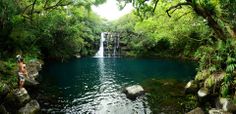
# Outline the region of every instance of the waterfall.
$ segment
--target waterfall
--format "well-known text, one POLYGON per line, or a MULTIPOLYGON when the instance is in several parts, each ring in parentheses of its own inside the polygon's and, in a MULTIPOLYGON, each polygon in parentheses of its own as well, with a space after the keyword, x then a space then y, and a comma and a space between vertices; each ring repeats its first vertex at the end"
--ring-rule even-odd
POLYGON ((95 56, 93 57, 98 58, 103 58, 104 56, 104 49, 103 42, 105 41, 104 34, 106 33, 102 32, 101 34, 100 45, 99 49, 95 56))

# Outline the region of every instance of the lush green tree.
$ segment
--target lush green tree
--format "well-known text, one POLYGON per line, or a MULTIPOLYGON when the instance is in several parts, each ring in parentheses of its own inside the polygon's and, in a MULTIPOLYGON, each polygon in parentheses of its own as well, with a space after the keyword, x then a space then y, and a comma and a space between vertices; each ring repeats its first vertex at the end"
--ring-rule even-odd
POLYGON ((6 57, 9 55, 14 55, 17 53, 27 53, 35 55, 39 55, 40 54, 46 57, 50 57, 63 58, 69 57, 75 54, 79 54, 86 55, 94 53, 94 49, 96 45, 93 45, 93 42, 98 39, 102 26, 101 27, 102 20, 96 15, 91 11, 91 5, 97 5, 105 2, 105 0, 91 0, 85 1, 63 0, 47 0, 43 1, 37 0, 26 0, 20 1, 6 0, 2 0, 0 7, 0 20, 1 30, 0 35, 1 57, 6 57))

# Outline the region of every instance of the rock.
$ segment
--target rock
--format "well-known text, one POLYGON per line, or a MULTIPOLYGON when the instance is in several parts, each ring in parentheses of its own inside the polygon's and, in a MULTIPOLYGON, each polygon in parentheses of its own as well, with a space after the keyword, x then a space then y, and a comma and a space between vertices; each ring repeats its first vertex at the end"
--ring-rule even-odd
POLYGON ((126 94, 127 98, 129 98, 133 100, 137 98, 136 97, 141 95, 144 94, 144 90, 142 86, 138 85, 134 85, 132 86, 126 87, 124 91, 126 94))
POLYGON ((18 100, 20 104, 23 104, 29 101, 30 99, 30 97, 28 93, 25 88, 23 88, 21 89, 19 91, 19 89, 14 92, 15 95, 17 99, 17 102, 18 100))
POLYGON ((217 99, 215 103, 215 108, 218 109, 222 109, 223 105, 228 99, 227 98, 223 98, 221 97, 217 99))
POLYGON ((204 114, 204 111, 200 108, 198 107, 194 109, 187 113, 185 114, 204 114))
POLYGON ((6 108, 8 111, 12 110, 12 107, 16 107, 13 109, 17 109, 23 106, 28 102, 30 101, 30 97, 27 91, 25 91, 27 90, 23 88, 19 90, 19 89, 12 90, 14 91, 10 93, 6 96, 6 97, 4 101, 4 104, 6 108))
POLYGON ((79 54, 73 55, 77 58, 81 58, 81 55, 79 54))
POLYGON ((40 107, 39 103, 35 100, 32 100, 23 107, 18 110, 18 114, 36 114, 38 111, 39 113, 40 107))
POLYGON ((232 114, 232 113, 224 111, 221 109, 216 109, 212 108, 214 109, 210 109, 208 113, 211 114, 232 114))
POLYGON ((25 78, 25 82, 24 86, 28 86, 27 87, 31 86, 35 86, 39 85, 39 81, 38 83, 36 80, 25 78))
POLYGON ((0 114, 9 114, 9 112, 7 112, 6 108, 2 105, 0 105, 0 114))
POLYGON ((39 75, 38 71, 41 70, 42 66, 42 62, 41 64, 40 62, 36 60, 32 60, 27 64, 27 68, 26 66, 30 79, 35 80, 38 76, 39 75))
POLYGON ((4 99, 10 91, 10 90, 9 86, 5 84, 1 84, 0 89, 0 105, 2 103, 4 99))
POLYGON ((193 80, 192 80, 188 82, 185 87, 185 94, 192 93, 196 93, 198 88, 197 83, 193 80))
POLYGON ((226 100, 223 105, 222 109, 225 111, 234 112, 236 111, 236 105, 231 101, 230 100, 226 100))
POLYGON ((201 89, 197 91, 199 92, 197 92, 199 97, 201 98, 206 97, 209 93, 208 89, 206 88, 201 88, 201 89))

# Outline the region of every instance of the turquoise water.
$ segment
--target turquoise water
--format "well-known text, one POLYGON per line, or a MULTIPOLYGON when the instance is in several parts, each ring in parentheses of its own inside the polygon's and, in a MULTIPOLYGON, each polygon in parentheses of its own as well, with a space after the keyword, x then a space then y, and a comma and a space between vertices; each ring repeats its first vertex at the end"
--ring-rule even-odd
POLYGON ((128 85, 139 84, 144 80, 153 78, 164 79, 176 79, 182 81, 187 81, 193 78, 195 71, 195 67, 192 62, 188 62, 172 60, 156 59, 141 59, 119 58, 84 58, 80 59, 74 59, 63 63, 57 62, 48 62, 44 66, 41 72, 41 92, 42 96, 47 96, 41 98, 40 102, 42 109, 43 113, 76 113, 109 114, 131 114, 135 113, 142 114, 151 113, 147 102, 145 96, 133 101, 126 98, 125 94, 122 93, 122 89, 128 85))

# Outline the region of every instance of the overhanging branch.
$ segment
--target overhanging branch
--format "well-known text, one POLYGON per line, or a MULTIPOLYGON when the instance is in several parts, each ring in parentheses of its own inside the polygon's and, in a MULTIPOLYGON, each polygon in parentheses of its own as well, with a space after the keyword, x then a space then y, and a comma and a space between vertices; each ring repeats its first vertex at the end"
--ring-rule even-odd
POLYGON ((182 3, 178 3, 177 5, 173 6, 172 6, 168 9, 166 11, 167 14, 170 18, 171 16, 169 13, 169 11, 174 10, 170 13, 174 13, 174 11, 176 11, 178 9, 182 8, 183 5, 186 5, 184 6, 189 5, 191 6, 192 4, 189 2, 186 2, 182 3))
POLYGON ((44 8, 44 10, 48 10, 53 9, 60 6, 67 6, 73 3, 74 2, 62 3, 62 0, 59 0, 55 5, 49 6, 44 8))

